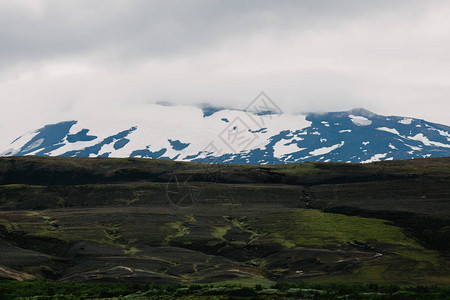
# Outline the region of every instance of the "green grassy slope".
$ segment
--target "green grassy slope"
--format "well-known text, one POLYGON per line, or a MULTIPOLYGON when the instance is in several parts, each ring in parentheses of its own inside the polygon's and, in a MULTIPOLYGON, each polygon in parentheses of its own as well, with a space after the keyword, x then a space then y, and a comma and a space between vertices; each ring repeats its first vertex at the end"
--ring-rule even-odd
POLYGON ((0 159, 0 278, 22 280, 31 278, 78 282, 112 281, 170 283, 204 283, 217 282, 261 284, 284 281, 310 282, 450 284, 449 246, 450 234, 450 158, 383 162, 364 165, 328 163, 310 163, 282 166, 220 166, 140 159, 93 159, 71 158, 15 157, 0 159))

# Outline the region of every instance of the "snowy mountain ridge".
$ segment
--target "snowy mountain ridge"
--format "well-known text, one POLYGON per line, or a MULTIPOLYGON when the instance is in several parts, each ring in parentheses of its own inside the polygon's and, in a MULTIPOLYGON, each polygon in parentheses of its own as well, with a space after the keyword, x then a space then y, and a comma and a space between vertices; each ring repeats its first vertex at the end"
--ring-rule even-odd
POLYGON ((136 157, 203 162, 258 164, 294 163, 308 161, 354 162, 361 163, 384 160, 450 156, 450 127, 413 118, 378 115, 364 109, 357 109, 341 112, 297 114, 262 112, 254 112, 232 109, 201 108, 193 106, 172 106, 157 104, 151 104, 144 114, 136 118, 126 115, 117 119, 84 118, 47 125, 39 129, 31 131, 14 140, 7 149, 0 149, 0 156, 11 156, 32 155, 78 157, 136 157))

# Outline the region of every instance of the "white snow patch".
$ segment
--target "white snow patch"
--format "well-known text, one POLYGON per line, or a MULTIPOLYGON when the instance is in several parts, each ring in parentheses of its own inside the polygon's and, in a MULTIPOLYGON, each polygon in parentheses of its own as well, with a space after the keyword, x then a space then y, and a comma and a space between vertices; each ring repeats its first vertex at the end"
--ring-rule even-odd
POLYGON ((299 161, 310 158, 312 156, 305 156, 303 157, 299 158, 295 161, 299 161))
POLYGON ((383 153, 385 154, 376 154, 369 159, 361 162, 362 163, 368 163, 372 162, 379 161, 384 158, 386 157, 387 153, 383 153))
POLYGON ((280 158, 288 154, 289 154, 307 149, 305 148, 299 148, 297 144, 295 143, 294 143, 287 145, 285 140, 280 140, 280 141, 276 143, 273 147, 274 151, 274 157, 280 158))
POLYGON ((378 127, 380 128, 375 128, 378 130, 388 132, 393 134, 400 135, 400 134, 396 129, 384 127, 378 127))
POLYGON ((395 146, 390 143, 389 146, 391 149, 398 150, 395 146))
POLYGON ((42 148, 35 148, 34 150, 26 154, 26 156, 33 156, 37 154, 38 152, 42 151, 42 148))
POLYGON ((22 147, 39 134, 39 132, 37 131, 30 131, 13 141, 10 145, 11 148, 1 153, 0 152, 0 156, 6 155, 11 156, 12 156, 18 153, 22 147))
POLYGON ((326 154, 339 148, 343 146, 344 145, 344 141, 343 140, 340 144, 336 144, 332 146, 328 147, 325 147, 319 148, 310 152, 309 154, 313 155, 311 156, 316 156, 326 154))
POLYGON ((367 126, 372 124, 372 121, 362 116, 349 115, 349 116, 354 124, 358 126, 367 126))
POLYGON ((351 130, 349 129, 345 129, 347 130, 340 130, 339 133, 344 133, 349 132, 350 134, 351 130))
POLYGON ((293 136, 292 132, 291 132, 285 136, 284 139, 290 139, 294 138, 294 134, 293 136))
POLYGON ((30 151, 30 150, 38 148, 44 141, 44 138, 41 138, 35 141, 25 149, 22 151, 30 151))
POLYGON ((17 154, 18 151, 15 149, 10 148, 2 152, 0 152, 0 156, 12 156, 16 154, 17 154))
POLYGON ((421 133, 417 134, 418 135, 408 137, 408 139, 415 140, 422 142, 424 145, 429 146, 435 146, 439 147, 450 148, 450 145, 445 144, 438 142, 431 141, 421 133))
POLYGON ((408 145, 410 144, 404 144, 409 147, 413 150, 418 151, 422 151, 423 149, 419 147, 408 145))
POLYGON ((410 118, 405 118, 397 122, 399 123, 407 125, 410 125, 412 121, 412 119, 410 118))
POLYGON ((446 131, 440 130, 436 130, 443 136, 450 137, 450 133, 446 131))
POLYGON ((450 136, 449 132, 442 130, 437 129, 437 130, 439 133, 441 135, 447 138, 448 141, 450 141, 450 136))

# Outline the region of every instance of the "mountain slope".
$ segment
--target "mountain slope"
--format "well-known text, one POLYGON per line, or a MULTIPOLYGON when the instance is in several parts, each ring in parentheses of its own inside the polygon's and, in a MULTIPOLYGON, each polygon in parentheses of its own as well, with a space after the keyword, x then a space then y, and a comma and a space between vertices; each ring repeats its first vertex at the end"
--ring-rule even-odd
POLYGON ((229 163, 262 164, 294 163, 308 161, 359 162, 450 156, 450 127, 417 119, 392 116, 381 116, 363 109, 319 114, 312 113, 304 115, 257 113, 238 110, 205 108, 189 106, 176 106, 150 105, 145 118, 134 119, 126 115, 117 120, 101 120, 89 118, 52 124, 26 134, 13 141, 8 149, 0 152, 2 156, 40 155, 45 156, 86 157, 141 157, 185 161, 229 163))

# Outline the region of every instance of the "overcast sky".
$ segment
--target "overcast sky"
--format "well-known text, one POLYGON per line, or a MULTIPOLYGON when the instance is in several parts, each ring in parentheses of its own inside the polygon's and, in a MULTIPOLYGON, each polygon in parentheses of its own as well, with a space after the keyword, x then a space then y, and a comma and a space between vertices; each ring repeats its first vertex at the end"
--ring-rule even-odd
POLYGON ((379 114, 410 116, 450 125, 450 1, 363 1, 319 1, 229 1, 188 1, 124 1, 0 0, 0 133, 0 137, 13 136, 49 123, 76 118, 80 114, 114 115, 123 111, 124 107, 142 109, 148 103, 164 101, 182 104, 202 103, 243 108, 261 91, 265 91, 285 112, 332 111, 363 107, 379 114))

